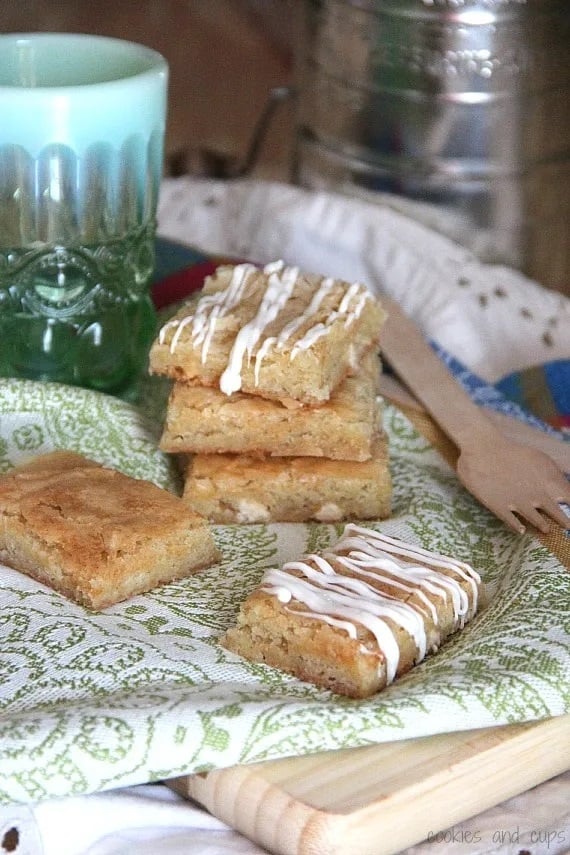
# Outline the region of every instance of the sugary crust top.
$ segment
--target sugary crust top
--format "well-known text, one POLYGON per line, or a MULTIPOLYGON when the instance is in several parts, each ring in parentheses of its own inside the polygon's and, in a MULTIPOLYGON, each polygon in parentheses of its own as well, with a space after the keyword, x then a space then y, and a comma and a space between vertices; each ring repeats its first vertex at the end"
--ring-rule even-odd
POLYGON ((179 530, 181 535, 189 528, 207 526, 203 518, 189 510, 181 500, 150 482, 130 478, 117 471, 105 468, 78 455, 57 453, 15 469, 0 480, 0 513, 5 525, 22 528, 31 536, 38 538, 61 557, 82 566, 98 566, 110 557, 136 552, 142 542, 151 542, 179 530))

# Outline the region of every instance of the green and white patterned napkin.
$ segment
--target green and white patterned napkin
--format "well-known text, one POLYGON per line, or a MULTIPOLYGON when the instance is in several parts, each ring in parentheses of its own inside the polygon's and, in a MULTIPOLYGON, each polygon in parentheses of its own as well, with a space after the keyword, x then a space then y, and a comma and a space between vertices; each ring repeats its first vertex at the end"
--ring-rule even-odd
MULTIPOLYGON (((232 621, 242 599, 257 583, 264 568, 327 545, 340 534, 341 526, 316 525, 219 526, 213 529, 224 559, 220 565, 94 615, 12 569, 0 566, 1 675, 0 690, 0 801, 4 804, 86 793, 242 763, 457 730, 533 720, 570 712, 570 573, 533 537, 513 535, 461 488, 452 471, 398 410, 388 405, 384 422, 390 438, 394 493, 394 518, 375 525, 381 530, 468 561, 482 573, 491 594, 490 604, 474 621, 433 656, 379 695, 364 701, 349 700, 315 688, 266 667, 243 661, 218 646, 217 639, 232 621)), ((3 472, 32 455, 66 447, 176 492, 180 487, 173 461, 156 449, 161 427, 161 395, 148 394, 145 410, 97 393, 61 386, 4 379, 0 383, 0 468, 3 472)))

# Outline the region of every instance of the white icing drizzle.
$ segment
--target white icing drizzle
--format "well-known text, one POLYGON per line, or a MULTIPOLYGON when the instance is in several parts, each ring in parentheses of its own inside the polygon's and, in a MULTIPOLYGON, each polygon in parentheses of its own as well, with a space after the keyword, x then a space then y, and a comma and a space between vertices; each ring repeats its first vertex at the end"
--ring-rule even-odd
POLYGON ((263 272, 267 275, 280 272, 284 269, 285 265, 283 259, 279 259, 272 262, 267 263, 263 268, 263 272))
POLYGON ((180 323, 179 319, 174 318, 169 321, 162 326, 159 332, 158 340, 160 345, 164 344, 166 338, 166 334, 169 329, 176 328, 180 323))
POLYGON ((346 328, 359 317, 369 296, 368 292, 364 286, 358 283, 354 283, 346 291, 337 310, 329 314, 326 321, 314 325, 296 342, 291 352, 291 361, 303 350, 308 350, 318 339, 328 334, 330 327, 335 321, 344 316, 344 324, 346 328), (350 309, 350 303, 355 300, 354 306, 350 309))
POLYGON ((171 323, 177 327, 172 338, 170 346, 170 352, 173 353, 176 348, 178 341, 183 330, 186 327, 190 321, 190 317, 187 317, 180 320, 175 320, 171 323))
MULTIPOLYGON (((385 576, 377 572, 366 571, 366 567, 376 568, 376 562, 362 560, 355 555, 348 558, 341 555, 335 555, 335 560, 348 569, 354 571, 357 567, 359 573, 364 576, 368 576, 386 583, 409 594, 415 594, 424 606, 418 606, 423 613, 429 616, 434 623, 438 623, 437 609, 424 592, 413 585, 398 581, 391 576, 385 576)), ((427 590, 446 601, 447 597, 446 592, 433 585, 423 583, 427 590)), ((386 570, 392 570, 394 575, 398 575, 399 569, 395 564, 393 568, 386 565, 386 570)), ((411 581, 416 581, 411 574, 401 574, 411 581)), ((422 582, 418 579, 417 584, 422 586, 422 582)))
MULTIPOLYGON (((325 298, 338 281, 330 277, 323 278, 305 311, 285 325, 277 336, 262 337, 266 327, 273 322, 292 295, 299 277, 299 268, 286 266, 281 259, 266 265, 262 270, 268 277, 268 285, 255 317, 242 327, 236 337, 225 369, 220 379, 220 389, 227 394, 238 391, 242 384, 241 372, 244 358, 250 361, 255 350, 254 383, 259 386, 259 376, 263 360, 272 349, 283 350, 304 324, 317 314, 325 298)), ((168 330, 175 329, 168 348, 173 354, 185 329, 189 327, 193 347, 201 347, 201 362, 206 362, 217 322, 241 300, 248 278, 257 269, 249 263, 234 266, 229 284, 224 290, 202 296, 194 314, 168 321, 159 332, 159 343, 164 345, 168 330)), ((366 287, 356 282, 347 288, 337 309, 329 314, 326 321, 314 324, 294 343, 290 358, 294 359, 301 351, 309 349, 317 340, 327 334, 335 320, 344 319, 344 325, 348 326, 359 317, 370 295, 366 287)))
POLYGON ((191 326, 191 336, 193 344, 197 346, 202 345, 201 359, 204 364, 206 360, 211 339, 215 328, 217 320, 229 312, 240 300, 249 277, 256 269, 254 265, 248 264, 234 266, 229 284, 224 290, 202 296, 193 315, 189 315, 180 319, 175 318, 167 322, 161 329, 159 333, 159 343, 163 345, 168 330, 174 328, 175 332, 170 343, 170 353, 174 352, 178 344, 181 334, 187 326, 191 326))
POLYGON ((431 582, 449 588, 452 596, 457 619, 462 618, 469 605, 465 592, 461 586, 451 577, 437 571, 446 569, 454 572, 471 586, 474 608, 477 609, 479 588, 481 577, 472 567, 464 562, 438 554, 369 529, 350 523, 345 526, 343 535, 332 551, 362 550, 368 557, 386 560, 390 554, 421 562, 415 565, 404 561, 398 563, 398 575, 412 579, 418 584, 422 581, 425 588, 429 590, 427 583, 431 582), (436 571, 435 575, 426 570, 422 565, 427 565, 436 571))
POLYGON ((202 344, 201 357, 202 364, 206 362, 211 340, 214 333, 217 321, 229 312, 241 299, 249 277, 257 270, 253 265, 243 264, 235 267, 228 286, 224 291, 216 292, 201 299, 198 305, 197 310, 193 318, 192 339, 195 346, 202 344))
POLYGON ((220 390, 228 395, 240 389, 242 384, 241 369, 245 354, 250 359, 254 348, 263 334, 266 327, 273 322, 292 294, 298 278, 299 270, 295 267, 285 267, 281 270, 269 272, 268 284, 255 317, 242 327, 236 337, 229 358, 228 363, 220 379, 220 390))
POLYGON ((435 605, 427 598, 427 592, 446 601, 449 597, 453 608, 455 626, 462 626, 469 610, 469 598, 456 577, 470 581, 473 591, 473 612, 477 606, 479 575, 466 564, 349 523, 341 538, 332 549, 322 555, 313 554, 285 564, 281 569, 269 569, 263 577, 262 589, 287 604, 293 600, 306 606, 306 610, 294 612, 342 629, 354 640, 358 637, 357 624, 366 627, 375 638, 385 658, 387 681, 392 682, 398 670, 400 651, 396 636, 388 621, 404 629, 413 639, 418 651, 417 662, 425 657, 427 647, 426 616, 438 623, 435 605), (387 592, 378 590, 368 579, 416 595, 414 602, 404 602, 387 592), (334 569, 336 561, 353 574, 349 576, 334 569), (455 578, 442 571, 453 571, 455 578))
POLYGON ((281 350, 307 319, 312 317, 317 313, 324 299, 335 285, 335 280, 329 277, 323 279, 319 287, 313 296, 305 312, 294 319, 284 326, 276 340, 276 347, 281 350))
POLYGON ((258 385, 259 379, 259 374, 262 362, 268 352, 273 348, 277 350, 282 350, 297 331, 308 319, 316 314, 325 297, 335 285, 335 280, 329 277, 323 279, 319 287, 313 296, 310 303, 304 313, 295 318, 283 327, 278 336, 271 337, 267 337, 256 353, 255 364, 255 384, 258 385))
MULTIPOLYGON (((272 587, 262 589, 277 596, 281 602, 288 603, 293 599, 306 605, 309 610, 304 616, 319 619, 327 623, 336 622, 340 618, 350 625, 349 635, 353 638, 357 637, 356 623, 365 626, 374 636, 386 659, 387 675, 390 682, 394 679, 399 659, 399 647, 392 631, 387 623, 380 619, 380 614, 394 619, 396 610, 385 606, 381 602, 375 603, 370 599, 368 609, 364 609, 361 597, 332 590, 333 586, 323 573, 319 576, 318 571, 313 571, 314 576, 310 578, 312 568, 303 562, 296 562, 298 566, 310 579, 303 579, 287 572, 288 564, 281 570, 268 570, 264 576, 264 583, 272 587), (318 586, 310 582, 318 582, 318 586)), ((418 630, 422 619, 412 610, 408 610, 412 615, 401 615, 412 630, 410 616, 415 619, 414 630, 418 630)))

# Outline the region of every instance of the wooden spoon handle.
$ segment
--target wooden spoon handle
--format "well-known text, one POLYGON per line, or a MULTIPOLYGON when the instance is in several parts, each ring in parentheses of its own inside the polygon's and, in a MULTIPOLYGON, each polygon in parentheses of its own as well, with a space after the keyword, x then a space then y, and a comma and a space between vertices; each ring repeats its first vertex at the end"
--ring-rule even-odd
POLYGON ((476 442, 491 441, 497 430, 486 416, 463 389, 436 354, 414 322, 408 318, 396 302, 383 294, 380 299, 388 314, 381 336, 381 352, 405 384, 409 387, 448 436, 461 448, 476 442))

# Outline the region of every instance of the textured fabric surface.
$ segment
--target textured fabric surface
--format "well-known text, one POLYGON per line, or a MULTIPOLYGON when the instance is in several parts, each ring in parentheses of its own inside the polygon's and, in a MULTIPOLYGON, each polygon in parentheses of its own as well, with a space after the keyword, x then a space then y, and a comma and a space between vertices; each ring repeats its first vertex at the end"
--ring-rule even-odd
MULTIPOLYGON (((512 534, 463 489, 438 449, 437 432, 428 441, 398 408, 388 405, 383 420, 389 438, 394 497, 392 518, 375 525, 386 533, 465 560, 481 572, 491 597, 489 608, 439 652, 379 695, 363 702, 347 701, 270 669, 244 661, 223 650, 217 643, 246 594, 257 585, 264 568, 325 547, 339 536, 342 526, 299 524, 213 527, 223 558, 221 565, 97 613, 90 613, 8 567, 0 568, 5 674, 1 686, 0 759, 3 771, 0 800, 29 802, 56 796, 81 794, 240 763, 443 732, 538 719, 570 712, 567 689, 570 682, 570 637, 566 620, 570 591, 570 575, 556 556, 533 536, 512 534)), ((156 449, 164 400, 149 377, 149 387, 140 400, 153 406, 147 411, 98 393, 51 384, 12 380, 0 381, 1 471, 34 454, 65 447, 177 492, 180 488, 172 459, 156 449)))
POLYGON ((559 360, 543 365, 533 366, 503 377, 494 385, 507 398, 519 404, 545 422, 560 430, 565 430, 570 433, 570 360, 559 360))
MULTIPOLYGON (((570 683, 570 638, 566 621, 570 590, 570 576, 556 558, 533 537, 513 535, 462 488, 449 465, 398 409, 388 405, 383 419, 390 441, 390 460, 394 485, 393 517, 377 525, 386 533, 465 560, 482 574, 492 599, 488 608, 438 653, 381 694, 363 702, 350 702, 263 666, 246 662, 222 649, 216 641, 232 621, 242 598, 257 585, 263 569, 323 548, 339 536, 342 526, 299 524, 213 527, 223 558, 221 565, 93 614, 12 569, 0 568, 5 673, 0 689, 3 716, 0 723, 1 801, 31 801, 140 783, 192 771, 316 751, 540 718, 569 712, 567 688, 570 683)), ((0 417, 2 428, 0 467, 4 470, 31 454, 64 447, 99 459, 104 449, 104 462, 176 491, 171 459, 155 450, 157 419, 149 420, 128 404, 97 393, 9 379, 0 383, 0 417)))
MULTIPOLYGON (((197 809, 160 795, 163 788, 134 786, 182 772, 324 748, 502 722, 524 721, 569 711, 570 639, 566 625, 569 575, 563 567, 569 539, 560 533, 558 547, 507 532, 459 486, 451 468, 453 449, 430 420, 389 406, 387 415, 395 472, 395 515, 382 529, 471 560, 483 573, 493 595, 489 609, 448 647, 372 702, 346 704, 258 666, 247 666, 220 652, 215 640, 265 565, 328 542, 338 531, 328 526, 260 526, 244 531, 219 526, 215 533, 225 554, 221 572, 175 585, 93 616, 7 568, 0 568, 5 669, 0 696, 3 711, 0 742, 3 774, 0 815, 7 833, 19 817, 34 854, 50 855, 152 851, 208 854, 261 851, 197 809), (61 826, 73 808, 75 834, 61 826), (36 809, 12 802, 43 802, 36 809), (86 822, 95 815, 100 819, 96 830, 86 822)), ((361 208, 350 210, 345 242, 330 250, 339 228, 323 208, 304 211, 297 195, 256 186, 257 209, 237 189, 229 202, 221 186, 176 187, 165 188, 178 194, 162 232, 201 248, 189 259, 183 251, 161 268, 155 299, 163 311, 199 282, 212 263, 209 252, 268 260, 277 254, 302 264, 312 246, 315 270, 323 253, 335 268, 342 263, 350 270, 365 241, 350 246, 350 235, 363 224, 361 208), (203 217, 202 201, 212 214, 227 213, 224 223, 203 217), (315 216, 323 226, 317 241, 315 216)), ((5 380, 0 391, 0 467, 4 470, 31 453, 69 446, 176 491, 181 487, 171 461, 155 449, 165 400, 165 384, 148 381, 141 390, 139 409, 93 393, 5 380)), ((458 378, 484 403, 531 418, 518 404, 530 405, 526 397, 507 404, 505 390, 488 382, 569 356, 564 329, 566 305, 548 295, 546 300, 521 278, 521 291, 537 311, 536 331, 510 353, 508 340, 497 348, 486 325, 482 299, 480 314, 464 315, 465 303, 445 309, 445 299, 409 297, 407 305, 418 308, 422 326, 458 378), (552 345, 544 344, 549 319, 561 308, 561 321, 552 345), (467 335, 437 335, 463 318, 467 335)), ((413 853, 509 852, 508 834, 502 847, 492 840, 496 827, 519 832, 516 851, 532 842, 524 822, 542 804, 541 827, 553 833, 547 852, 568 839, 567 775, 553 783, 456 828, 481 832, 480 848, 443 843, 418 845, 413 853)), ((406 254, 392 252, 393 271, 407 275, 406 254)), ((468 294, 470 285, 454 283, 457 293, 468 294)), ((374 236, 369 225, 364 235, 372 248, 374 236)), ((423 236, 417 258, 429 248, 423 236)), ((515 316, 515 333, 520 339, 521 327, 515 316)), ((509 284, 520 280, 506 271, 509 284)))

